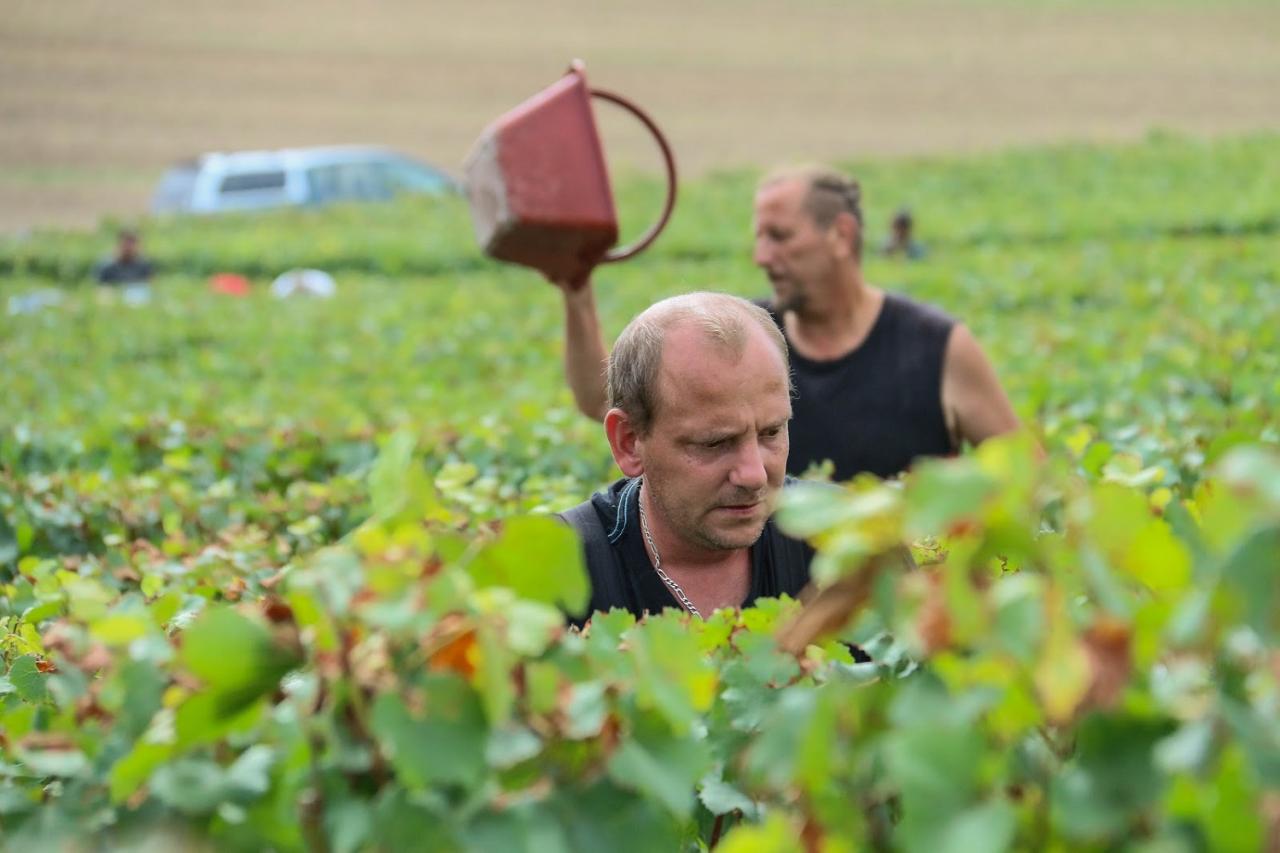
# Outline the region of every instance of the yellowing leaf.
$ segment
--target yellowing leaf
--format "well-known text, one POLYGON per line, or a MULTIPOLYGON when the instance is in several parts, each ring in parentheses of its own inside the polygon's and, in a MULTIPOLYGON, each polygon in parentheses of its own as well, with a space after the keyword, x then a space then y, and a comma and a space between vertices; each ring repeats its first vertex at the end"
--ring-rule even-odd
POLYGON ((1074 630, 1059 591, 1055 590, 1050 593, 1048 610, 1049 632, 1043 652, 1035 668, 1033 676, 1035 685, 1046 715, 1051 722, 1062 724, 1070 721, 1088 691, 1091 678, 1090 663, 1086 649, 1074 630))
POLYGON ((1154 518, 1135 533, 1122 563, 1124 570, 1150 588, 1156 590, 1185 588, 1190 578, 1191 568, 1191 558, 1184 544, 1175 537, 1165 522, 1154 518))

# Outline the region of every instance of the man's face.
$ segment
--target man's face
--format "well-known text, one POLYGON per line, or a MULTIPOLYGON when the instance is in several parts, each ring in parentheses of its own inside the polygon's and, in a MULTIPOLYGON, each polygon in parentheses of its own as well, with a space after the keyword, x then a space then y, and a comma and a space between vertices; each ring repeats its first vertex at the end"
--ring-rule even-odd
POLYGON ((715 551, 748 547, 758 539, 773 509, 783 481, 788 450, 787 424, 791 415, 788 378, 781 355, 763 330, 751 325, 744 351, 737 357, 724 345, 708 340, 703 332, 687 322, 668 331, 664 342, 657 406, 648 434, 636 439, 652 513, 660 518, 664 528, 691 546, 715 551))
POLYGON ((801 310, 815 290, 834 280, 837 274, 838 260, 842 253, 841 238, 835 227, 820 228, 803 205, 807 190, 805 180, 797 178, 775 182, 760 189, 755 199, 754 220, 755 239, 753 261, 767 274, 775 293, 778 310, 801 310))
POLYGON ((138 240, 136 236, 126 235, 119 239, 118 247, 119 257, 124 260, 131 260, 136 257, 138 249, 138 240))

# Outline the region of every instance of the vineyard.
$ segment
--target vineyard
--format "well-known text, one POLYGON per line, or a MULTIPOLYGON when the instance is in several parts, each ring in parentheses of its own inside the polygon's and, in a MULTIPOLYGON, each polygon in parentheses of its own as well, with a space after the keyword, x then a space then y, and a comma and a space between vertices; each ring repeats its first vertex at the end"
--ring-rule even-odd
MULTIPOLYGON (((1264 133, 1209 142, 1161 134, 1127 147, 1058 146, 971 157, 855 162, 868 208, 868 280, 938 305, 965 321, 984 344, 1029 432, 916 468, 901 480, 790 489, 778 520, 818 546, 821 593, 810 605, 784 599, 698 621, 673 611, 641 621, 616 611, 570 633, 561 612, 585 604, 588 585, 574 535, 552 517, 617 476, 600 428, 576 413, 561 375, 561 310, 556 292, 525 271, 494 266, 475 251, 464 203, 454 198, 243 217, 143 222, 144 249, 159 265, 152 301, 134 305, 88 282, 114 231, 0 237, 0 501, 0 846, 6 849, 556 850, 1280 850, 1280 137, 1264 133), (928 255, 911 264, 872 256, 896 207, 913 209, 928 255), (339 282, 335 298, 276 300, 266 290, 274 275, 297 266, 324 268, 339 282), (809 644, 793 641, 834 600, 855 604, 853 618, 809 644), (236 299, 206 285, 220 271, 249 276, 255 292, 236 299), (872 557, 905 541, 919 564, 908 571, 872 557), (873 662, 854 663, 847 642, 865 648, 873 662)), ((762 296, 768 284, 750 264, 751 174, 732 171, 685 184, 670 231, 641 259, 597 272, 597 297, 610 336, 650 301, 693 288, 762 296)), ((662 188, 636 177, 619 191, 624 226, 645 221, 662 188)))

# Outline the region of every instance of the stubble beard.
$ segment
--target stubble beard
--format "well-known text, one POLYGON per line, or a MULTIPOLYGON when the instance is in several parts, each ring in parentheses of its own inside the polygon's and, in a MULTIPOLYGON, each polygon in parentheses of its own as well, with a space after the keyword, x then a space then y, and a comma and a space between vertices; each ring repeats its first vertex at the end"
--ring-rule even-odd
MULTIPOLYGON (((739 528, 731 540, 700 520, 706 516, 706 512, 702 513, 697 520, 686 519, 678 507, 671 506, 660 488, 655 489, 652 482, 646 478, 645 485, 651 509, 661 516, 665 524, 678 536, 687 542, 709 550, 720 551, 730 551, 749 547, 759 540, 769 515, 768 511, 752 532, 739 528)), ((741 503, 763 502, 770 511, 773 503, 767 490, 758 496, 744 495, 741 503)))
POLYGON ((803 313, 808 301, 805 294, 793 284, 784 294, 779 288, 777 284, 771 281, 774 291, 774 310, 780 316, 789 311, 803 313))

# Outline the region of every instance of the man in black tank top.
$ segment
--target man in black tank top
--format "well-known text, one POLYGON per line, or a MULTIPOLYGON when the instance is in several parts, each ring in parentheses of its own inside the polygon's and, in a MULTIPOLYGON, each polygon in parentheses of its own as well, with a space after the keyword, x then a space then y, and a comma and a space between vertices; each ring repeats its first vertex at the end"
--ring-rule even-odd
MULTIPOLYGON (((762 302, 783 332, 791 357, 795 393, 788 472, 797 474, 826 459, 834 462, 834 479, 844 480, 864 471, 887 477, 905 470, 917 457, 943 455, 1018 427, 1018 420, 989 360, 970 331, 937 309, 880 290, 864 282, 861 265, 863 220, 859 184, 837 171, 815 167, 774 172, 761 182, 755 200, 755 260, 773 285, 774 299, 762 302)), ((566 375, 580 409, 589 416, 602 419, 607 409, 602 370, 606 355, 590 281, 557 282, 566 300, 566 375)))

